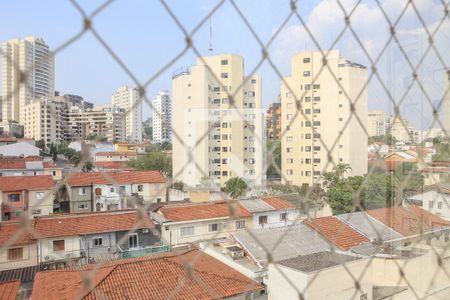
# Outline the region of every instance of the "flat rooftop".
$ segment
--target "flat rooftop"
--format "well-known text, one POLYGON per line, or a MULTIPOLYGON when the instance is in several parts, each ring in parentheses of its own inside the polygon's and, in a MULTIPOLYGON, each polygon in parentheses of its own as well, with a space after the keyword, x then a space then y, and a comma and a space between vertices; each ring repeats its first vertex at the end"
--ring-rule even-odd
POLYGON ((320 270, 348 262, 354 261, 360 259, 359 257, 350 256, 333 252, 324 251, 307 255, 299 256, 277 262, 278 264, 298 270, 304 272, 308 273, 320 270))

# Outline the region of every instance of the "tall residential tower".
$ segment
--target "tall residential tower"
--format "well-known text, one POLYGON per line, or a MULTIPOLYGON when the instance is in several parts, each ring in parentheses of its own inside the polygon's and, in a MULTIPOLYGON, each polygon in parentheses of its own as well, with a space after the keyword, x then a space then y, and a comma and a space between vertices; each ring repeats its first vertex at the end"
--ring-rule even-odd
POLYGON ((170 97, 168 91, 160 91, 157 96, 153 98, 152 103, 153 108, 152 117, 152 142, 157 143, 172 142, 172 118, 172 110, 170 97))
POLYGON ((340 56, 339 50, 334 50, 328 53, 327 60, 328 67, 323 65, 323 55, 319 52, 303 52, 292 57, 292 75, 284 78, 289 88, 283 83, 281 87, 282 123, 282 130, 286 132, 282 139, 282 179, 284 184, 305 185, 321 184, 322 173, 331 170, 333 166, 342 163, 349 164, 352 169, 347 175, 362 175, 367 172, 367 137, 363 128, 367 126, 367 92, 365 85, 367 78, 367 72, 366 67, 352 62, 340 56), (351 116, 352 109, 357 117, 351 116))
POLYGON ((9 40, 2 44, 2 122, 15 121, 23 124, 24 112, 23 108, 38 98, 54 97, 54 57, 49 48, 43 39, 31 36, 23 39, 18 38, 9 40))
POLYGON ((200 183, 203 178, 207 178, 222 186, 228 180, 233 177, 240 177, 247 181, 249 185, 260 186, 264 180, 263 161, 263 116, 261 108, 261 77, 254 75, 246 78, 244 74, 244 61, 241 56, 229 54, 198 58, 196 64, 185 70, 173 76, 172 83, 173 110, 173 132, 178 134, 183 143, 177 138, 173 137, 173 172, 175 181, 182 181, 189 186, 194 186, 200 183))
POLYGON ((139 96, 139 92, 137 88, 133 88, 126 86, 122 86, 112 95, 111 100, 111 104, 116 107, 123 108, 126 112, 126 138, 128 142, 142 142, 142 108, 141 97, 139 96))

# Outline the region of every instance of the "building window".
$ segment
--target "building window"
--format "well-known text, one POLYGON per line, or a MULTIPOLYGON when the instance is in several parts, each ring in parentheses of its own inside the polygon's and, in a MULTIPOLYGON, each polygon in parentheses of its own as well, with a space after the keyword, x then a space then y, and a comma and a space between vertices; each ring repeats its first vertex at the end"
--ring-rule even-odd
POLYGON ((316 96, 315 95, 314 100, 315 102, 319 102, 320 101, 320 97, 316 96))
POLYGON ((286 141, 288 142, 292 142, 293 141, 293 137, 291 136, 287 136, 286 141))
POLYGON ((292 147, 288 147, 287 149, 286 147, 286 152, 289 153, 293 152, 293 148, 292 147))
POLYGON ((133 233, 128 236, 128 240, 129 248, 137 248, 138 246, 138 235, 137 233, 133 233))
POLYGON ((321 163, 319 162, 321 161, 320 158, 314 158, 313 160, 315 164, 321 163))
POLYGON ((191 226, 187 227, 181 227, 180 230, 180 235, 181 237, 190 236, 194 235, 194 226, 191 226))
POLYGON ((56 171, 52 171, 52 176, 56 176, 56 171))
POLYGON ((313 113, 316 114, 320 113, 320 109, 315 109, 314 108, 313 113))
POLYGON ((431 210, 434 206, 434 201, 429 201, 429 207, 431 210))
POLYGON ((267 224, 267 216, 259 216, 259 225, 262 225, 267 224))
POLYGON ((317 89, 315 90, 320 89, 320 84, 314 84, 313 87, 313 89, 317 89))
POLYGON ((221 61, 221 65, 228 65, 228 60, 226 59, 222 60, 221 61))
POLYGON ((114 187, 110 187, 110 192, 113 193, 115 192, 115 188, 114 187))
POLYGON ((20 199, 20 194, 9 194, 8 197, 8 202, 18 202, 20 199))
POLYGON ((18 260, 23 259, 23 248, 10 248, 12 249, 8 249, 7 254, 7 259, 11 261, 14 260, 18 260))
POLYGON ((88 205, 86 204, 79 204, 78 203, 77 208, 81 210, 88 209, 88 205))
POLYGON ((93 246, 95 247, 99 247, 103 246, 103 242, 101 237, 97 238, 94 238, 93 241, 93 246))
POLYGON ((245 220, 236 220, 235 223, 235 228, 238 229, 244 229, 245 227, 245 220))
POLYGON ((304 98, 305 102, 311 102, 311 97, 307 96, 309 97, 306 97, 304 98))
POLYGON ((293 163, 293 159, 291 158, 287 158, 286 160, 287 164, 292 164, 293 163))
POLYGON ((143 190, 143 184, 142 186, 141 184, 137 186, 137 188, 138 192, 142 192, 143 190))
POLYGON ((124 193, 125 191, 125 186, 120 186, 119 189, 121 193, 124 193))
POLYGON ((303 63, 310 63, 310 58, 309 57, 305 57, 304 59, 303 57, 303 63))
POLYGON ((86 195, 86 188, 85 187, 81 187, 80 189, 79 187, 79 195, 86 195))
POLYGON ((438 202, 438 209, 442 209, 443 202, 438 202))
POLYGON ((286 170, 287 174, 288 175, 293 175, 293 170, 292 169, 288 169, 286 170))
POLYGON ((311 90, 311 84, 305 84, 305 90, 311 90))
POLYGON ((228 78, 228 73, 221 73, 221 78, 228 78))
POLYGON ((209 232, 215 232, 220 230, 221 228, 220 224, 219 223, 215 223, 213 224, 209 224, 209 227, 208 225, 209 232))
POLYGON ((311 114, 311 109, 307 108, 309 109, 305 109, 305 112, 304 110, 305 114, 311 114))
POLYGON ((311 75, 310 72, 311 71, 304 71, 303 74, 304 77, 309 77, 311 75))
POLYGON ((315 126, 320 126, 321 122, 320 124, 320 121, 314 121, 313 124, 315 126))
POLYGON ((287 221, 287 213, 281 213, 280 216, 280 221, 287 221))
POLYGON ((53 243, 53 249, 54 253, 56 251, 64 251, 65 249, 65 240, 54 240, 53 243))

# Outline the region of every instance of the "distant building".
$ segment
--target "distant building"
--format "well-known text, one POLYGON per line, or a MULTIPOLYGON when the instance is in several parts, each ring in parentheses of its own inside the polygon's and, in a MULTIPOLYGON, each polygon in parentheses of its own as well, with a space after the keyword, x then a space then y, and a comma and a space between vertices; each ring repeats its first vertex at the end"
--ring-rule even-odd
POLYGON ((47 161, 43 161, 42 157, 31 156, 29 157, 22 157, 6 158, 0 159, 0 176, 32 176, 51 175, 54 181, 58 181, 62 179, 62 168, 57 166, 54 162, 47 161))
POLYGON ((55 99, 57 99, 66 103, 68 107, 75 106, 76 106, 82 109, 92 109, 94 106, 94 104, 90 102, 85 101, 83 97, 78 95, 69 94, 65 94, 61 96, 55 96, 55 99))
POLYGON ((128 161, 132 159, 136 159, 138 155, 134 152, 121 152, 115 151, 113 152, 99 152, 95 153, 95 162, 121 162, 128 161))
POLYGON ((162 143, 167 142, 171 143, 172 139, 172 109, 171 100, 168 91, 160 91, 157 96, 153 98, 152 103, 153 108, 152 117, 152 143, 162 143))
POLYGON ((446 69, 444 75, 444 82, 445 82, 444 86, 443 107, 443 119, 441 119, 443 126, 446 131, 446 137, 450 137, 450 69, 446 69))
POLYGON ((126 86, 122 86, 112 95, 111 100, 111 104, 116 107, 118 107, 125 110, 125 117, 126 121, 125 128, 125 135, 128 142, 142 142, 142 102, 137 88, 133 88, 126 86))
POLYGON ((55 77, 54 64, 54 57, 44 39, 31 36, 22 39, 17 38, 6 41, 2 45, 2 122, 16 121, 22 124, 23 120, 24 106, 39 98, 54 96, 55 77), (22 82, 21 73, 26 75, 25 82, 22 82))
POLYGON ((415 129, 409 124, 408 120, 405 119, 398 116, 396 117, 392 117, 391 120, 391 127, 389 133, 393 136, 396 141, 398 141, 406 143, 414 143, 415 135, 415 129))
POLYGON ((369 111, 367 121, 367 130, 369 137, 380 136, 385 136, 390 126, 390 119, 389 115, 385 112, 381 110, 376 110, 372 111, 369 111))
POLYGON ((184 182, 186 186, 195 186, 200 184, 202 178, 208 177, 221 186, 232 177, 242 177, 250 186, 260 186, 264 183, 263 154, 263 115, 261 109, 262 96, 261 79, 257 74, 247 78, 244 73, 244 61, 242 56, 231 54, 209 56, 198 59, 195 65, 173 76, 172 81, 173 113, 173 131, 177 133, 179 138, 173 138, 173 168, 174 180, 184 182), (232 100, 228 98, 230 94, 234 96, 232 100), (206 61, 207 67, 202 61, 206 61))
POLYGON ((302 52, 292 57, 292 76, 285 77, 281 86, 282 128, 285 133, 281 140, 282 166, 282 183, 301 186, 321 184, 322 173, 330 170, 339 163, 349 164, 351 168, 348 176, 362 175, 367 173, 367 151, 368 141, 365 129, 367 122, 367 90, 365 86, 367 79, 367 71, 366 67, 343 58, 338 50, 333 50, 327 53, 327 67, 323 67, 323 54, 319 52, 302 52), (354 110, 359 119, 352 116, 350 103, 354 103, 354 110))
POLYGON ((281 104, 279 103, 271 103, 267 111, 266 118, 266 138, 269 140, 278 140, 280 139, 281 131, 282 131, 281 124, 281 104))

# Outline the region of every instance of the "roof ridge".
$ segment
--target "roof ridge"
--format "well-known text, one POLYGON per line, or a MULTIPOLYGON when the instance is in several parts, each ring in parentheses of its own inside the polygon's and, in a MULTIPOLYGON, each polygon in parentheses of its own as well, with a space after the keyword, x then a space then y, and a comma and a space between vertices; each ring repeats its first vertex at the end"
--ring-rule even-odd
MULTIPOLYGON (((81 292, 81 296, 78 298, 82 299, 86 297, 93 292, 95 288, 99 286, 106 278, 110 276, 113 271, 120 265, 118 264, 116 265, 114 265, 110 266, 111 270, 106 274, 94 285, 82 293, 81 292)), ((108 266, 104 267, 107 268, 108 266)), ((98 272, 95 273, 98 274, 98 272)))

